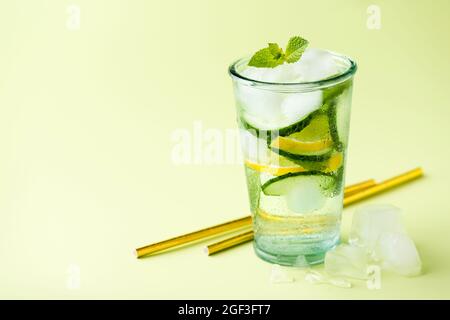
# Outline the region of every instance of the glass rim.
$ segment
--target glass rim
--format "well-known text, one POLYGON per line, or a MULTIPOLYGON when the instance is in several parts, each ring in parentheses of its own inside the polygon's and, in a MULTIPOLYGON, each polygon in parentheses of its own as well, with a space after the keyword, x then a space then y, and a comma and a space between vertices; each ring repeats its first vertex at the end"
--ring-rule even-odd
POLYGON ((278 90, 291 92, 292 91, 296 91, 303 92, 312 91, 328 87, 330 87, 345 81, 352 77, 355 73, 357 69, 357 65, 354 60, 344 55, 327 50, 323 50, 342 60, 345 60, 348 64, 348 68, 343 71, 328 78, 314 81, 294 82, 270 82, 252 79, 244 76, 238 72, 237 67, 247 62, 250 58, 249 56, 236 60, 229 66, 228 71, 229 75, 235 80, 243 84, 268 90, 278 90))

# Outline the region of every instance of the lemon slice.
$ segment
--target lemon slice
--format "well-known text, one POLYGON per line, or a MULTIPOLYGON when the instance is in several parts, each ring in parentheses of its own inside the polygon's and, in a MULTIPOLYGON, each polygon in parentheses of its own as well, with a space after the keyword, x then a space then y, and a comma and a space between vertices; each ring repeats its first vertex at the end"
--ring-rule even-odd
MULTIPOLYGON (((301 166, 290 161, 283 157, 277 156, 279 164, 275 166, 275 160, 272 160, 271 163, 259 163, 249 160, 244 161, 245 165, 249 168, 262 173, 267 173, 273 176, 279 176, 291 173, 304 172, 309 170, 301 166)), ((326 165, 323 171, 328 173, 333 172, 340 168, 343 163, 343 156, 341 152, 336 152, 327 160, 326 165)))
POLYGON ((266 158, 262 160, 257 161, 248 159, 245 160, 245 165, 249 168, 262 173, 267 173, 273 176, 278 176, 283 175, 289 173, 302 172, 307 170, 304 167, 274 152, 269 151, 266 158))
POLYGON ((336 152, 329 158, 327 162, 327 166, 324 171, 327 172, 333 172, 340 168, 343 164, 343 156, 342 152, 336 152))
POLYGON ((250 168, 256 171, 261 172, 267 173, 274 176, 279 176, 284 175, 289 173, 293 173, 306 171, 307 170, 302 167, 297 165, 293 166, 277 166, 269 164, 261 164, 247 160, 245 160, 245 165, 250 168))

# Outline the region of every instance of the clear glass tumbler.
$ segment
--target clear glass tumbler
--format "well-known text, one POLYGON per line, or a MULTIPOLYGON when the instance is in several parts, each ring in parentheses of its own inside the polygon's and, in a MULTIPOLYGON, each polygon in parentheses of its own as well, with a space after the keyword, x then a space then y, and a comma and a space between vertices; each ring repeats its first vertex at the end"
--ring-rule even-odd
POLYGON ((340 223, 343 204, 343 191, 348 140, 353 77, 356 71, 356 64, 350 59, 341 55, 329 52, 333 55, 334 63, 339 64, 341 72, 319 81, 290 83, 256 81, 246 77, 241 72, 247 68, 248 58, 241 59, 232 64, 229 69, 233 82, 241 144, 245 161, 245 168, 254 232, 254 248, 257 255, 268 262, 284 265, 306 266, 322 262, 327 251, 338 244, 340 236, 340 223))

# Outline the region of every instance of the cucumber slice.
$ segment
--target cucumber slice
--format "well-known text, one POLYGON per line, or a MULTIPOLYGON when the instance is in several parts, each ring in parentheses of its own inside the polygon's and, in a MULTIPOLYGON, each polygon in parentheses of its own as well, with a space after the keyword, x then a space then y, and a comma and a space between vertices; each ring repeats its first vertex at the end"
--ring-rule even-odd
POLYGON ((336 101, 333 101, 332 105, 328 109, 328 114, 330 133, 332 139, 336 147, 335 147, 337 151, 342 151, 348 140, 350 113, 349 97, 345 94, 339 97, 336 101))
POLYGON ((302 122, 309 116, 307 115, 303 116, 299 118, 291 119, 286 119, 272 120, 261 119, 253 114, 244 113, 243 116, 244 121, 251 127, 260 131, 279 131, 290 127, 302 122))
POLYGON ((269 126, 265 123, 261 123, 261 121, 250 115, 244 114, 241 118, 241 122, 244 128, 253 134, 261 138, 264 138, 269 141, 274 137, 279 136, 287 136, 293 133, 298 132, 305 128, 310 122, 313 117, 313 113, 308 115, 295 122, 285 126, 279 127, 269 126))
POLYGON ((322 152, 315 154, 298 154, 287 151, 281 149, 273 148, 271 146, 271 150, 276 153, 289 159, 301 165, 300 161, 309 162, 321 162, 325 161, 329 159, 333 153, 333 150, 330 148, 328 148, 322 152))
POLYGON ((266 182, 262 186, 262 190, 265 195, 275 196, 286 195, 297 185, 308 179, 316 182, 325 196, 332 196, 335 190, 336 178, 331 174, 326 173, 318 171, 309 171, 305 172, 291 173, 281 176, 277 177, 266 182))
POLYGON ((342 165, 337 171, 335 174, 336 182, 335 187, 334 194, 338 194, 341 193, 343 187, 344 177, 344 168, 342 165))
POLYGON ((340 141, 343 145, 347 145, 349 133, 350 114, 351 100, 351 87, 343 93, 343 94, 339 96, 336 109, 336 127, 338 136, 340 141))
POLYGON ((329 123, 330 134, 335 145, 335 149, 338 151, 343 151, 343 146, 346 142, 348 138, 348 121, 349 115, 348 97, 344 97, 346 93, 348 93, 352 85, 352 80, 350 79, 333 87, 329 88, 323 90, 324 105, 326 105, 329 123))
POLYGON ((337 151, 342 151, 343 147, 341 141, 340 143, 340 138, 338 133, 337 122, 337 105, 335 101, 332 101, 329 106, 328 109, 328 115, 329 123, 330 135, 337 151))
POLYGON ((323 99, 324 103, 331 102, 329 101, 333 100, 339 96, 352 85, 352 79, 350 79, 346 81, 332 87, 327 88, 323 90, 323 99))

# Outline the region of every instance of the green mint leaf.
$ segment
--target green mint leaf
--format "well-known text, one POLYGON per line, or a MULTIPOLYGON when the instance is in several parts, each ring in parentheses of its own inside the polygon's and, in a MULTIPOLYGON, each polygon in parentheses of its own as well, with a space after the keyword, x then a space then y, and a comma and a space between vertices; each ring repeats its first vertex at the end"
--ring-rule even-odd
POLYGON ((260 50, 255 53, 250 60, 248 64, 250 66, 261 68, 273 68, 284 63, 284 54, 281 48, 276 44, 270 43, 268 47, 260 50))
POLYGON ((267 47, 256 52, 251 58, 248 64, 250 66, 261 68, 273 68, 284 63, 285 62, 290 63, 294 63, 300 59, 308 44, 308 41, 298 36, 295 36, 290 39, 287 46, 285 54, 282 48, 280 48, 278 44, 274 43, 269 43, 267 47))
POLYGON ((283 51, 279 46, 278 44, 274 43, 269 43, 268 45, 268 49, 269 47, 271 53, 274 57, 278 59, 279 58, 283 55, 283 51))
POLYGON ((308 41, 298 36, 297 36, 290 38, 286 49, 285 60, 285 61, 289 63, 293 63, 299 60, 308 45, 308 41))

